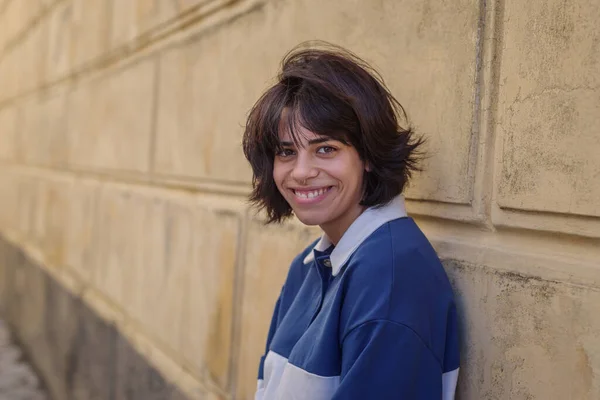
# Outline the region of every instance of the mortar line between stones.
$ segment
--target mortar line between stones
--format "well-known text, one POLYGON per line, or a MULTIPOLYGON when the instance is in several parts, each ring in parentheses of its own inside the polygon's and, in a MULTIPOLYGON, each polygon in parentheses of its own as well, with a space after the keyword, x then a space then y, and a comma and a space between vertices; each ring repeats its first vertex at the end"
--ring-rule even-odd
POLYGON ((471 158, 473 173, 472 195, 474 212, 488 230, 495 230, 491 218, 493 186, 495 178, 494 173, 495 135, 495 119, 498 93, 499 73, 500 69, 498 64, 500 60, 503 13, 503 0, 482 0, 482 7, 480 16, 481 26, 478 43, 478 65, 476 87, 476 98, 474 111, 473 128, 474 133, 471 144, 471 151, 477 154, 471 158))
POLYGON ((505 0, 495 0, 491 19, 493 23, 492 28, 488 33, 487 43, 489 41, 489 67, 487 68, 489 75, 488 92, 485 97, 486 98, 483 116, 484 117, 484 131, 486 135, 486 145, 483 156, 482 165, 483 163, 484 175, 489 178, 481 183, 481 192, 483 198, 482 211, 485 215, 488 224, 492 226, 492 209, 495 198, 494 193, 496 177, 496 161, 495 157, 499 139, 496 120, 498 114, 500 86, 500 79, 502 59, 502 51, 504 28, 505 0))
POLYGON ((245 196, 250 192, 251 188, 250 183, 226 181, 215 179, 201 177, 195 178, 161 174, 151 177, 141 172, 107 168, 97 169, 78 168, 76 165, 70 165, 69 168, 61 168, 53 165, 16 163, 2 160, 0 163, 0 167, 42 172, 44 174, 55 174, 61 176, 65 176, 87 180, 96 180, 111 183, 122 184, 124 183, 139 186, 178 189, 178 190, 222 194, 229 194, 237 196, 245 196))
POLYGON ((477 202, 475 186, 476 186, 476 176, 478 172, 478 162, 480 138, 482 121, 481 114, 481 104, 483 100, 481 97, 482 87, 485 83, 483 73, 483 59, 485 55, 484 49, 485 45, 486 19, 487 9, 487 0, 480 0, 475 49, 475 68, 474 91, 470 141, 468 159, 467 175, 470 181, 470 197, 472 202, 477 202))

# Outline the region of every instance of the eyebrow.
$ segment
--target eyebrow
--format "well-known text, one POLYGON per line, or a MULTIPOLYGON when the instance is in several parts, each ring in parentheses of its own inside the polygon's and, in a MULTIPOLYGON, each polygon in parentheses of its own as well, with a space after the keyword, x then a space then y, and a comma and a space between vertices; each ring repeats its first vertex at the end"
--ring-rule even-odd
MULTIPOLYGON (((314 139, 308 141, 308 144, 311 145, 322 143, 333 140, 334 139, 332 139, 328 137, 324 137, 320 138, 314 139)), ((294 146, 294 143, 289 141, 280 141, 280 143, 278 143, 282 146, 294 146)))

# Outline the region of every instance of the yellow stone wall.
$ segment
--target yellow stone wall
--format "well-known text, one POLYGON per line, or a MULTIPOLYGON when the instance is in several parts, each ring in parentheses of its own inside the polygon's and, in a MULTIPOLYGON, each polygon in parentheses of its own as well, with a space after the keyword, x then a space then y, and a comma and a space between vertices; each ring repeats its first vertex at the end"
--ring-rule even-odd
POLYGON ((463 362, 459 388, 461 399, 600 399, 600 23, 600 3, 595 0, 395 1, 235 0, 0 0, 0 233, 41 263, 61 284, 113 324, 170 380, 194 399, 206 392, 219 399, 251 399, 254 388, 258 356, 262 353, 270 315, 291 258, 319 233, 296 222, 266 228, 245 201, 251 175, 241 151, 240 137, 246 113, 271 80, 284 53, 302 40, 323 39, 349 47, 375 65, 407 111, 415 128, 429 137, 429 159, 407 192, 409 210, 434 243, 457 292, 462 318, 463 362))

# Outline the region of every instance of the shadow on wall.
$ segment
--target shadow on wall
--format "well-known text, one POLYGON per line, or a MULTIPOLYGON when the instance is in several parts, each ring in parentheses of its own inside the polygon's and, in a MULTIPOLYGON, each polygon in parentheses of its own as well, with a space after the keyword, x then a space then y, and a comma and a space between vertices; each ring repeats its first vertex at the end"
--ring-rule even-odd
POLYGON ((0 302, 2 314, 19 338, 54 399, 116 399, 181 400, 188 399, 177 388, 165 381, 161 374, 139 355, 113 325, 107 323, 98 316, 79 299, 70 294, 41 268, 33 263, 23 252, 0 236, 0 274, 2 281, 0 302))

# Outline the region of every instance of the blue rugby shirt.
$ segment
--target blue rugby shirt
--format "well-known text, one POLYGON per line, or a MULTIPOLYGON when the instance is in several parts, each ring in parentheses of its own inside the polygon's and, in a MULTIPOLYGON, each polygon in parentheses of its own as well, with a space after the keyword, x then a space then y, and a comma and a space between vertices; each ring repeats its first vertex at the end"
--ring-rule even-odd
POLYGON ((398 196, 386 206, 366 209, 352 224, 335 247, 324 235, 294 259, 276 305, 268 335, 266 353, 260 360, 256 400, 322 400, 453 399, 458 376, 459 354, 456 310, 452 290, 444 270, 432 246, 411 218, 407 217, 402 196, 398 196))

